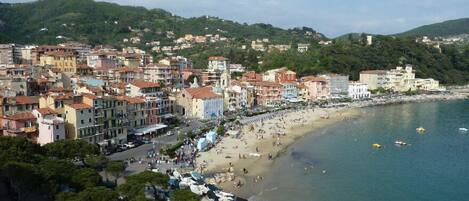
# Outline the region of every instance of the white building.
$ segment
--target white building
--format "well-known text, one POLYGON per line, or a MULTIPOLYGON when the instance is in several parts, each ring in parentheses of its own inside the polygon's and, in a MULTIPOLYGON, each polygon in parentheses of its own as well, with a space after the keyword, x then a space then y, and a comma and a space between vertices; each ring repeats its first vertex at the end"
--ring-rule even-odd
POLYGON ((208 69, 211 70, 217 70, 222 71, 229 70, 229 62, 227 58, 219 56, 211 56, 213 57, 209 57, 208 62, 208 69))
POLYGON ((369 35, 366 36, 367 41, 367 45, 372 45, 373 41, 373 36, 369 35))
POLYGON ((348 97, 352 99, 353 100, 357 100, 370 98, 370 93, 368 90, 368 85, 363 83, 355 82, 349 82, 348 85, 348 97))
POLYGON ((224 107, 224 100, 222 95, 217 94, 213 92, 213 88, 209 86, 209 87, 190 88, 186 88, 181 91, 177 98, 178 108, 178 113, 184 116, 193 117, 201 119, 205 119, 216 118, 223 115, 224 107))
POLYGON ((38 131, 39 131, 38 135, 37 142, 42 145, 60 140, 66 140, 64 119, 57 116, 57 114, 52 109, 46 108, 42 108, 40 109, 36 109, 31 112, 36 117, 38 126, 38 131))
POLYGON ((161 91, 161 87, 159 83, 151 82, 140 80, 136 80, 126 85, 126 95, 133 97, 141 96, 148 97, 159 97, 163 95, 163 92, 161 91))
POLYGON ((299 51, 297 52, 303 53, 308 51, 310 44, 298 44, 297 50, 299 51))

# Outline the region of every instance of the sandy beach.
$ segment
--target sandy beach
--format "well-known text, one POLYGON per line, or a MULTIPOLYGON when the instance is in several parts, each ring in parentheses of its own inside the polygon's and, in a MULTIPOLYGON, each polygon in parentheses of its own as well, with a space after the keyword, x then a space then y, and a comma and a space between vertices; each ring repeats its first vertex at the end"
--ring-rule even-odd
POLYGON ((197 167, 204 167, 199 169, 206 175, 214 175, 206 180, 210 183, 214 183, 220 186, 226 191, 231 192, 242 197, 252 194, 253 186, 262 179, 264 174, 277 157, 290 145, 303 136, 315 130, 331 124, 340 121, 355 117, 360 114, 359 109, 355 108, 315 108, 313 109, 307 109, 283 112, 270 119, 260 121, 243 126, 241 135, 239 139, 228 137, 224 138, 215 148, 201 154, 197 159, 197 167), (240 187, 235 187, 238 182, 242 183, 240 187))
POLYGON ((463 99, 464 96, 455 95, 451 96, 445 95, 426 95, 422 96, 417 96, 403 97, 396 99, 385 100, 381 99, 370 101, 350 103, 347 107, 339 108, 311 108, 298 110, 280 111, 263 120, 259 120, 243 125, 240 138, 225 137, 215 147, 208 151, 199 153, 200 155, 197 159, 197 169, 205 175, 208 183, 212 183, 218 185, 226 191, 233 193, 238 196, 246 198, 256 193, 258 183, 262 182, 263 177, 277 157, 281 155, 286 148, 305 135, 313 133, 320 134, 314 131, 337 122, 359 117, 362 113, 360 108, 380 105, 405 103, 410 102, 416 102, 463 99))

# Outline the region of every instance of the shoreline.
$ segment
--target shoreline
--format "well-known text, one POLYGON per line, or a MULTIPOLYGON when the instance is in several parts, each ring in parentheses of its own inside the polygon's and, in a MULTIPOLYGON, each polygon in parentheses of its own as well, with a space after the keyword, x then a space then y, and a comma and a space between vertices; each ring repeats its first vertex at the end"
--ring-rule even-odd
POLYGON ((243 126, 241 138, 237 139, 226 137, 212 149, 206 152, 202 152, 197 159, 197 164, 198 170, 208 177, 207 182, 215 184, 219 186, 226 191, 234 194, 239 197, 248 198, 259 192, 260 183, 277 157, 281 156, 290 146, 298 140, 307 135, 320 135, 316 131, 338 122, 357 118, 362 114, 360 108, 409 103, 455 100, 464 100, 468 97, 458 94, 439 94, 437 95, 428 95, 404 96, 391 99, 379 98, 367 101, 353 102, 342 108, 311 108, 289 111, 282 111, 277 115, 270 115, 274 118, 249 124, 243 126), (234 186, 237 182, 241 182, 242 186, 238 187, 234 186), (269 154, 272 154, 272 160, 269 160, 269 154), (202 164, 205 168, 200 168, 202 164), (247 173, 243 171, 246 169, 247 173))

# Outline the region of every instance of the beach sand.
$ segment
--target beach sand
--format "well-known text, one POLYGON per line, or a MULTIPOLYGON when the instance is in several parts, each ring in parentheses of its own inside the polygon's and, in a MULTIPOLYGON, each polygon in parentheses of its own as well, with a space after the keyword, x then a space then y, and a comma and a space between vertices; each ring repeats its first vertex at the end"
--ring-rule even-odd
POLYGON ((237 139, 229 137, 225 137, 222 141, 209 151, 201 153, 197 160, 197 167, 205 166, 198 170, 207 175, 215 176, 207 178, 207 182, 216 184, 226 191, 233 193, 238 196, 246 198, 256 193, 257 185, 256 179, 260 180, 268 170, 277 156, 281 155, 285 151, 287 147, 306 134, 309 134, 318 129, 337 122, 353 118, 360 114, 360 109, 354 108, 317 108, 286 112, 271 119, 243 126, 241 137, 237 139), (236 187, 234 183, 241 181, 242 187, 236 187), (269 160, 269 154, 273 156, 273 160, 269 160), (243 172, 246 168, 247 173, 243 172))

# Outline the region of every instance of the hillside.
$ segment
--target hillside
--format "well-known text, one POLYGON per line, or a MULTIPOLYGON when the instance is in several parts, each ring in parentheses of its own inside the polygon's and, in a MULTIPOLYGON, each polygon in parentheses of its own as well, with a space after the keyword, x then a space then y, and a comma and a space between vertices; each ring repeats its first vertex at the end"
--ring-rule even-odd
POLYGON ((94 44, 120 44, 122 39, 137 36, 143 39, 142 43, 155 40, 168 41, 167 32, 172 32, 177 36, 181 36, 187 33, 198 34, 219 34, 226 37, 235 38, 253 39, 267 37, 274 41, 283 42, 306 42, 324 38, 324 36, 310 28, 301 28, 285 30, 265 24, 243 24, 214 17, 182 18, 160 9, 148 9, 140 7, 123 6, 111 3, 101 2, 96 2, 92 0, 40 0, 32 3, 10 4, 0 4, 0 43, 10 42, 43 44, 48 43, 58 43, 67 40, 72 40, 94 44), (305 34, 311 32, 312 36, 305 34))
POLYGON ((423 26, 398 34, 395 35, 400 36, 407 36, 411 37, 416 36, 425 36, 438 37, 436 36, 444 37, 457 35, 464 34, 469 34, 469 18, 463 18, 461 19, 451 20, 433 24, 423 26))

